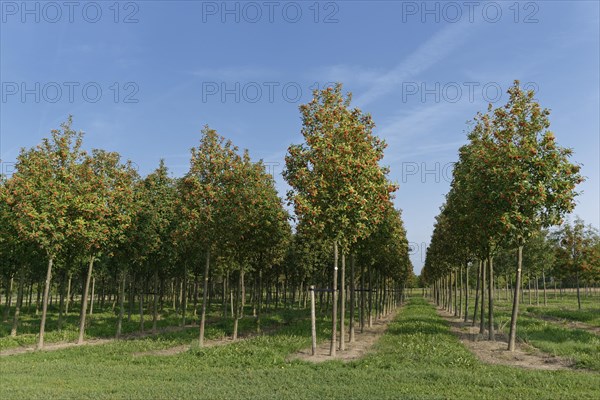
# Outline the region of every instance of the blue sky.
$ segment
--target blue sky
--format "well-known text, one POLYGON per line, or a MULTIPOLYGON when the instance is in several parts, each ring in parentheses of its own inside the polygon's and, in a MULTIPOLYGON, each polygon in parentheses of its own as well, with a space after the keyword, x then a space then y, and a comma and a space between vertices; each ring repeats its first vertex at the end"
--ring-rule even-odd
POLYGON ((33 146, 73 113, 75 128, 86 132, 86 146, 117 151, 137 164, 142 175, 149 172, 164 158, 175 177, 187 171, 189 149, 197 144, 201 128, 207 124, 270 165, 283 196, 287 188, 280 175, 287 146, 301 141, 298 106, 310 99, 311 90, 339 80, 353 95, 354 103, 373 115, 377 133, 389 143, 384 162, 391 167, 391 178, 400 184, 395 203, 402 209, 409 239, 417 248, 411 258, 418 273, 435 218, 448 190, 452 162, 456 160, 458 147, 465 142, 466 122, 491 101, 497 106, 506 102, 506 90, 515 78, 538 90, 537 100, 552 110, 551 125, 561 145, 573 148, 586 178, 575 214, 599 227, 600 42, 598 1, 481 2, 323 1, 262 2, 139 1, 78 2, 69 7, 60 2, 0 2, 0 79, 3 88, 0 103, 0 155, 3 171, 9 173, 20 148, 33 146))

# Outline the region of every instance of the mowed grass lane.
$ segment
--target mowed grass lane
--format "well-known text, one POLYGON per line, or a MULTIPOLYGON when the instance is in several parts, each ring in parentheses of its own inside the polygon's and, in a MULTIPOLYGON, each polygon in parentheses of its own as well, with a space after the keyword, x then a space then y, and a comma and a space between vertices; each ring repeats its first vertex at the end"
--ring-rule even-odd
MULTIPOLYGON (((0 359, 0 398, 78 398, 108 399, 121 398, 151 399, 162 398, 284 398, 288 399, 301 398, 392 398, 425 399, 466 398, 597 399, 600 388, 600 374, 581 371, 536 371, 482 364, 451 334, 445 321, 438 317, 433 307, 420 298, 411 298, 376 345, 374 352, 361 360, 349 363, 334 361, 317 364, 286 360, 288 355, 310 345, 309 322, 306 318, 288 319, 276 333, 224 346, 191 350, 174 356, 135 356, 134 353, 181 343, 181 333, 133 341, 118 342, 105 345, 73 348, 53 352, 18 355, 0 359)), ((326 341, 328 321, 322 320, 318 329, 321 339, 326 341)))

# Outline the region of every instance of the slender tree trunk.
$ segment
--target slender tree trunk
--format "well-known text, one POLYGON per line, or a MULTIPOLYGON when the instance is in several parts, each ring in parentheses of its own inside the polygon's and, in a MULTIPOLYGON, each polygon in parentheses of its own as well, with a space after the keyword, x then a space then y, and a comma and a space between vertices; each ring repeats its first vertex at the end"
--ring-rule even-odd
POLYGON ((45 326, 47 314, 48 301, 48 297, 50 289, 53 263, 53 258, 49 256, 46 278, 45 282, 42 309, 42 315, 40 325, 40 331, 38 340, 37 349, 39 350, 43 349, 44 342, 44 338, 45 326))
POLYGON ((536 276, 534 276, 534 282, 535 292, 536 306, 539 306, 539 298, 538 281, 538 277, 536 276))
POLYGON ((373 321, 372 310, 372 300, 373 295, 372 282, 372 267, 370 264, 368 267, 368 288, 369 286, 368 293, 368 327, 371 328, 372 326, 373 321))
POLYGON ((65 286, 65 277, 64 273, 62 274, 61 275, 61 281, 59 287, 59 312, 57 328, 60 331, 62 328, 63 321, 64 317, 63 308, 64 310, 65 296, 64 292, 65 286))
POLYGON ((30 311, 31 306, 32 302, 33 292, 34 281, 32 279, 29 286, 28 294, 27 307, 28 311, 30 311))
POLYGON ((466 269, 465 276, 465 298, 464 319, 465 324, 468 320, 468 311, 469 291, 469 279, 468 281, 469 275, 469 271, 468 262, 466 262, 465 265, 465 271, 466 269))
POLYGON ((338 254, 338 244, 336 240, 334 243, 334 258, 333 281, 332 304, 332 332, 330 350, 330 356, 336 356, 337 324, 337 294, 338 254))
POLYGON ((40 307, 40 303, 41 299, 40 296, 44 297, 42 295, 43 292, 41 287, 43 283, 39 282, 38 282, 37 286, 36 305, 35 315, 38 315, 39 313, 40 307))
POLYGON ((309 289, 310 293, 311 303, 311 327, 312 349, 312 356, 316 355, 316 348, 317 344, 316 335, 316 323, 315 300, 315 286, 311 285, 309 289))
POLYGON ((346 338, 345 337, 345 309, 346 297, 345 286, 346 288, 345 279, 345 252, 342 252, 341 257, 341 262, 340 293, 340 345, 339 347, 340 351, 344 351, 346 338))
POLYGON ((366 293, 365 288, 365 272, 363 267, 361 265, 361 269, 360 274, 361 274, 361 278, 360 307, 360 329, 362 334, 364 332, 365 320, 365 307, 366 303, 365 298, 366 293))
MULTIPOLYGON (((262 304, 263 286, 262 275, 262 271, 259 271, 258 282, 258 286, 257 309, 256 320, 257 328, 256 326, 257 333, 261 333, 261 324, 262 304)), ((314 287, 313 285, 312 297, 311 298, 313 302, 312 306, 314 311, 314 287)))
POLYGON ((530 306, 532 303, 531 283, 531 281, 530 272, 527 273, 528 283, 528 300, 530 306))
POLYGON ((89 289, 93 270, 94 256, 91 256, 89 260, 88 269, 87 275, 84 287, 82 298, 82 306, 81 311, 79 333, 78 344, 83 343, 84 339, 85 328, 87 308, 88 294, 89 289))
POLYGON ((544 304, 545 307, 547 304, 547 291, 545 273, 545 269, 542 269, 543 288, 544 304))
POLYGON ((579 271, 576 272, 576 277, 577 295, 578 305, 578 309, 581 310, 581 303, 580 286, 579 275, 579 271))
POLYGON ((13 317, 13 321, 10 336, 16 338, 19 319, 20 311, 23 301, 23 295, 24 289, 23 291, 24 281, 24 269, 22 266, 19 276, 19 281, 18 285, 17 298, 15 306, 15 311, 13 317))
POLYGON ((129 279, 128 302, 128 313, 127 322, 131 322, 131 317, 133 313, 134 301, 134 293, 133 286, 135 279, 135 274, 129 279))
POLYGON ((479 299, 479 295, 481 276, 481 272, 482 264, 481 260, 478 260, 478 269, 475 296, 474 313, 472 322, 472 326, 475 326, 477 318, 478 308, 479 299))
POLYGON ((124 315, 124 301, 125 293, 126 277, 126 273, 124 270, 121 275, 122 275, 121 280, 119 287, 119 314, 117 323, 116 338, 120 338, 122 329, 122 323, 124 315))
POLYGON ((482 335, 485 333, 485 306, 486 284, 486 279, 487 259, 482 260, 481 279, 481 302, 480 323, 480 327, 479 334, 482 335))
POLYGON ((350 257, 350 310, 349 333, 349 342, 351 343, 355 341, 355 329, 354 325, 355 307, 355 258, 353 254, 350 257))
POLYGON ((13 285, 13 277, 11 276, 10 280, 7 281, 6 288, 6 299, 3 312, 3 322, 8 322, 8 319, 10 315, 10 310, 12 301, 13 285))
POLYGON ((153 309, 153 316, 152 329, 152 333, 156 333, 157 329, 158 311, 158 268, 155 268, 154 275, 154 282, 153 309))
POLYGON ((489 281, 488 294, 488 321, 489 341, 495 341, 494 322, 494 279, 493 264, 493 260, 492 256, 488 256, 489 281))
POLYGON ((210 255, 210 249, 208 249, 206 253, 205 267, 204 271, 203 282, 202 305, 201 312, 201 318, 199 332, 199 346, 202 347, 204 343, 205 326, 206 318, 206 314, 207 296, 209 277, 210 255))
MULTIPOLYGON (((459 272, 460 287, 458 291, 457 292, 457 298, 459 303, 457 309, 459 318, 462 318, 463 304, 463 296, 462 296, 464 288, 463 276, 463 272, 462 263, 459 268, 459 272)), ((458 279, 457 281, 457 287, 458 285, 458 279)))
POLYGON ((68 316, 69 310, 70 300, 71 295, 71 291, 72 275, 70 274, 69 273, 67 287, 67 292, 65 304, 65 316, 68 316))
POLYGON ((198 279, 198 275, 195 271, 194 275, 194 279, 193 300, 193 306, 194 314, 193 312, 194 320, 194 325, 196 324, 198 312, 197 314, 198 299, 199 285, 198 279))
POLYGON ((181 318, 181 326, 185 326, 186 324, 187 299, 187 265, 184 265, 183 277, 181 289, 181 307, 182 311, 181 318))
POLYGON ((144 280, 140 280, 139 285, 139 306, 140 328, 140 332, 143 333, 145 329, 144 324, 144 310, 143 306, 144 302, 144 284, 145 284, 144 280))
POLYGON ((238 276, 238 283, 236 289, 234 308, 234 312, 232 315, 234 319, 233 334, 233 340, 237 340, 238 336, 238 332, 239 320, 241 316, 242 301, 241 297, 243 277, 243 270, 240 270, 238 276))
POLYGON ((94 297, 95 287, 95 277, 93 277, 92 280, 92 285, 90 303, 90 316, 94 315, 93 314, 94 297))
POLYGON ((516 334, 517 320, 518 316, 519 302, 519 294, 518 292, 521 285, 522 258, 523 245, 520 244, 518 247, 517 262, 516 276, 515 285, 515 291, 513 301, 509 339, 508 351, 515 351, 516 334))

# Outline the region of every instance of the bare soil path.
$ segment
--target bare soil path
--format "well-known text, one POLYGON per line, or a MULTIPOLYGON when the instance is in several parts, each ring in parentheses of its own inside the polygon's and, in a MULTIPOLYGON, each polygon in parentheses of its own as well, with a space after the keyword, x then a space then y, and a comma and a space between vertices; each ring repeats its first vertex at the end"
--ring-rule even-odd
POLYGON ((290 356, 288 360, 300 360, 318 363, 333 360, 340 360, 347 362, 358 359, 364 356, 369 352, 380 337, 384 334, 387 329, 389 324, 395 317, 400 308, 397 309, 380 319, 374 321, 371 328, 365 327, 363 333, 360 333, 360 328, 356 329, 355 334, 355 341, 351 343, 347 341, 345 351, 339 351, 339 341, 335 357, 329 356, 330 348, 330 341, 323 341, 317 345, 316 354, 312 356, 312 346, 304 349, 290 356))
POLYGON ((483 362, 490 364, 495 364, 520 367, 528 369, 547 370, 571 370, 573 363, 563 358, 547 354, 540 351, 534 347, 521 342, 517 342, 515 351, 511 352, 507 350, 508 344, 507 337, 502 334, 496 334, 495 341, 491 341, 487 340, 488 335, 487 330, 483 338, 479 333, 479 325, 471 326, 471 322, 465 323, 464 319, 455 317, 454 315, 434 305, 439 315, 445 319, 449 324, 451 332, 456 335, 467 348, 483 362))

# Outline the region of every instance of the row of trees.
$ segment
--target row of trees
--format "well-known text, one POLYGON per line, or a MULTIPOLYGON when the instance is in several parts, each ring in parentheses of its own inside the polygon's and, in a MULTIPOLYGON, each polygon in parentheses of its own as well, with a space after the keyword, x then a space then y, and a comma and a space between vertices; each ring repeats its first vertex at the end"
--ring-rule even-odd
MULTIPOLYGON (((469 142, 459 149, 459 160, 455 166, 450 190, 436 222, 423 271, 423 279, 434 287, 436 299, 457 297, 458 283, 471 264, 478 265, 477 289, 482 295, 476 298, 475 309, 480 308, 480 334, 485 330, 485 295, 487 291, 487 326, 490 340, 494 340, 494 258, 504 249, 516 252, 516 261, 513 303, 508 348, 514 351, 519 304, 518 291, 520 287, 524 247, 544 229, 561 223, 563 216, 574 208, 575 188, 583 179, 579 173, 580 167, 569 161, 572 151, 557 144, 553 133, 549 131, 549 110, 541 108, 534 98, 534 92, 521 89, 517 80, 508 91, 509 100, 506 105, 493 109, 491 104, 486 113, 478 113, 468 136, 469 142)), ((468 308, 468 296, 464 302, 468 308)))
POLYGON ((233 336, 237 337, 238 320, 243 316, 247 284, 251 284, 258 331, 263 299, 272 300, 271 289, 302 296, 311 283, 326 288, 331 281, 333 324, 332 353, 336 348, 337 306, 341 307, 340 346, 344 348, 346 304, 350 305, 350 340, 354 334, 356 287, 360 282, 361 328, 371 315, 373 294, 381 303, 376 312, 392 307, 407 280, 412 278, 407 239, 400 212, 393 208, 391 194, 397 187, 387 180, 388 169, 379 166, 385 144, 372 134, 373 124, 370 116, 350 107, 350 95, 344 97, 340 86, 315 93, 313 101, 301 107, 305 144, 289 147, 284 175, 292 188, 288 198, 296 213, 295 230, 273 181, 261 162, 253 162, 248 152, 240 150, 208 126, 203 129, 198 147, 191 148, 190 170, 181 178, 173 178, 162 160, 155 171, 141 178, 129 162, 123 162, 117 153, 100 150, 84 151, 82 133, 73 130, 71 118, 34 148, 21 150, 13 176, 0 182, 0 270, 6 293, 5 316, 12 302, 13 283, 16 279, 17 299, 13 322, 13 335, 17 331, 19 311, 27 291, 31 300, 34 285, 44 277, 38 349, 43 347, 48 304, 54 292, 58 295, 59 327, 73 297, 72 277, 82 276, 79 342, 84 340, 91 287, 94 291, 95 277, 101 277, 101 292, 112 295, 118 315, 115 335, 120 336, 127 302, 130 317, 136 296, 139 303, 140 329, 144 329, 144 308, 152 311, 152 327, 155 331, 167 291, 181 314, 181 323, 185 325, 188 300, 194 301, 194 312, 201 296, 199 343, 203 343, 208 304, 213 301, 217 281, 222 284, 221 297, 224 314, 232 292, 233 336), (350 257, 350 276, 345 276, 346 255, 350 257), (333 264, 333 280, 325 277, 333 264), (350 289, 350 301, 346 301, 346 288, 350 289), (336 276, 341 258, 341 276, 336 276))

